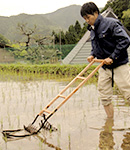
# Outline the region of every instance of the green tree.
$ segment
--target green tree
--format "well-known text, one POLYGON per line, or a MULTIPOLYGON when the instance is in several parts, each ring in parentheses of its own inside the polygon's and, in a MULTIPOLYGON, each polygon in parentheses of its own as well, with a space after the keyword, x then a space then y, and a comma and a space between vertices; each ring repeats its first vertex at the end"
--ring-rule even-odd
POLYGON ((71 24, 67 32, 66 33, 66 37, 65 35, 67 44, 74 44, 78 41, 76 39, 77 35, 75 31, 75 27, 72 25, 71 24))
POLYGON ((3 47, 1 48, 8 46, 10 42, 9 41, 9 40, 4 37, 4 36, 0 34, 0 47, 3 47))
POLYGON ((111 7, 116 15, 117 15, 119 19, 121 19, 123 15, 123 11, 124 11, 130 8, 130 1, 128 0, 108 0, 107 4, 105 6, 101 11, 102 12, 108 8, 109 7, 111 7))
POLYGON ((77 38, 76 41, 80 41, 79 40, 82 36, 82 29, 80 24, 79 21, 76 21, 74 28, 75 28, 75 33, 77 34, 77 38))
POLYGON ((119 17, 117 18, 121 19, 123 15, 123 11, 127 10, 128 9, 129 3, 130 1, 128 0, 115 0, 112 5, 112 7, 114 11, 114 13, 119 17))
POLYGON ((66 41, 65 40, 65 35, 63 31, 60 32, 61 44, 64 45, 66 41))
POLYGON ((108 8, 109 7, 111 7, 112 8, 114 13, 117 15, 119 20, 122 21, 126 28, 127 27, 128 29, 128 24, 130 24, 129 18, 127 17, 128 15, 123 13, 123 12, 128 10, 129 8, 130 10, 130 0, 108 0, 107 4, 105 6, 101 11, 102 12, 108 8))
POLYGON ((40 47, 31 47, 33 48, 29 47, 28 50, 27 54, 28 53, 26 56, 26 59, 32 62, 32 63, 41 64, 42 62, 41 63, 42 57, 42 49, 41 51, 40 47))
POLYGON ((88 25, 86 22, 83 24, 83 27, 81 33, 82 36, 86 33, 88 25))
POLYGON ((60 40, 59 39, 59 33, 55 33, 53 30, 52 36, 54 36, 54 43, 57 44, 58 44, 60 40))
POLYGON ((55 42, 55 44, 59 44, 61 39, 61 43, 62 45, 67 44, 76 44, 82 37, 87 30, 87 25, 85 22, 83 28, 81 28, 81 26, 78 20, 77 22, 76 20, 75 25, 70 25, 68 29, 65 33, 62 31, 58 32, 60 33, 55 33, 55 31, 52 31, 52 36, 54 36, 55 42))
POLYGON ((130 9, 129 9, 125 11, 123 11, 123 13, 122 20, 125 27, 130 31, 130 9))

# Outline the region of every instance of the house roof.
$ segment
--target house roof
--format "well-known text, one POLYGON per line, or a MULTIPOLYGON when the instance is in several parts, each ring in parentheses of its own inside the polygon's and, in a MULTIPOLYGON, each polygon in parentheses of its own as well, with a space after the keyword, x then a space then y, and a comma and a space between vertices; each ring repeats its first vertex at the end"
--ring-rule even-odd
MULTIPOLYGON (((63 64, 86 64, 88 63, 86 59, 90 54, 92 47, 91 48, 90 35, 90 31, 87 31, 81 39, 77 44, 63 60, 62 59, 63 64)), ((104 11, 101 15, 104 17, 110 17, 117 18, 117 17, 114 13, 113 11, 110 7, 104 11)), ((128 49, 130 52, 130 47, 128 49)))

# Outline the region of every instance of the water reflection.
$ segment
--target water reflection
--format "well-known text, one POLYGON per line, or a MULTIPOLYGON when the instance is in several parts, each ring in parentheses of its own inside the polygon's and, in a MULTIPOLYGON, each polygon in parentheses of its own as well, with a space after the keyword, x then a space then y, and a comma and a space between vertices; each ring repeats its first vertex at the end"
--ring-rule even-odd
POLYGON ((107 118, 104 126, 103 127, 103 131, 100 132, 99 142, 99 146, 100 150, 114 150, 114 144, 115 146, 114 139, 112 129, 112 128, 114 125, 114 120, 111 118, 107 118))
MULTIPOLYGON (((2 140, 2 133, 0 136, 0 149, 4 150, 6 149, 11 150, 15 150, 22 149, 20 150, 39 149, 48 149, 46 150, 56 149, 71 150, 69 149, 78 150, 97 150, 97 148, 104 150, 117 150, 121 149, 121 143, 123 150, 128 150, 125 148, 129 146, 128 142, 129 136, 125 137, 122 142, 122 136, 126 130, 125 129, 129 127, 130 123, 129 114, 130 108, 125 106, 116 105, 124 102, 121 98, 120 102, 117 96, 112 99, 114 99, 115 113, 116 118, 114 121, 109 119, 105 120, 105 126, 103 119, 105 115, 102 106, 98 97, 98 93, 96 85, 90 84, 91 85, 86 85, 77 91, 67 104, 66 104, 54 115, 50 121, 54 126, 58 128, 60 134, 56 133, 48 134, 39 134, 40 137, 33 136, 15 141, 7 142, 5 146, 5 140, 2 140), (88 126, 94 126, 99 127, 103 126, 103 130, 98 129, 93 130, 88 126), (99 132, 101 132, 99 137, 98 138, 99 132), (118 130, 120 132, 114 132, 118 130), (114 128, 119 130, 112 129, 114 128)), ((47 103, 59 93, 67 84, 64 82, 41 80, 40 81, 22 82, 16 82, 12 81, 8 82, 0 82, 0 115, 0 129, 15 129, 23 127, 23 124, 27 124, 30 123, 37 113, 41 111, 47 103)), ((71 91, 72 87, 68 92, 66 95, 71 91)))
MULTIPOLYGON (((7 146, 8 142, 19 141, 17 140, 27 139, 31 140, 31 137, 38 138, 40 140, 41 144, 44 144, 48 146, 48 148, 52 148, 56 150, 62 150, 59 146, 55 146, 55 145, 47 141, 47 138, 44 136, 43 138, 41 135, 37 134, 38 135, 33 135, 29 137, 11 137, 9 138, 3 137, 4 142, 5 140, 5 144, 6 150, 7 150, 7 146)), ((42 148, 42 145, 41 146, 42 148)))
POLYGON ((38 135, 35 136, 42 142, 40 143, 42 143, 46 144, 48 147, 53 148, 56 150, 63 150, 61 148, 52 144, 48 142, 47 143, 47 139, 42 137, 38 135))
POLYGON ((124 150, 130 150, 130 132, 125 132, 127 133, 123 136, 125 137, 123 140, 123 144, 122 142, 121 148, 124 150))

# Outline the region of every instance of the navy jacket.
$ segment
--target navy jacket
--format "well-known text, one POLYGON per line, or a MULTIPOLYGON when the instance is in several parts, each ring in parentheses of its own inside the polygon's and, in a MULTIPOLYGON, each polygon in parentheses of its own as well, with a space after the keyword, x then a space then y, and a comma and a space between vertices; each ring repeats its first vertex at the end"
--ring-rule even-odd
POLYGON ((94 30, 89 24, 88 28, 91 32, 90 36, 91 36, 92 49, 91 54, 99 59, 104 59, 109 57, 113 59, 113 64, 111 65, 104 65, 104 68, 114 68, 127 63, 128 61, 128 57, 127 48, 129 47, 130 43, 130 38, 125 31, 121 23, 117 19, 111 18, 110 17, 104 18, 99 14, 99 15, 94 25, 94 30))

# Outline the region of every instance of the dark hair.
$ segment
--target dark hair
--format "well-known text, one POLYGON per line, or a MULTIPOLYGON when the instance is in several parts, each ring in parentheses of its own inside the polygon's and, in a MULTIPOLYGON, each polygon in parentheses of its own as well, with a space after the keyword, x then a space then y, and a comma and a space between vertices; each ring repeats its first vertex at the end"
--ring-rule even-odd
POLYGON ((80 13, 82 17, 87 15, 88 14, 93 15, 96 11, 99 15, 99 10, 95 3, 91 2, 87 2, 89 3, 85 3, 81 8, 80 13))

